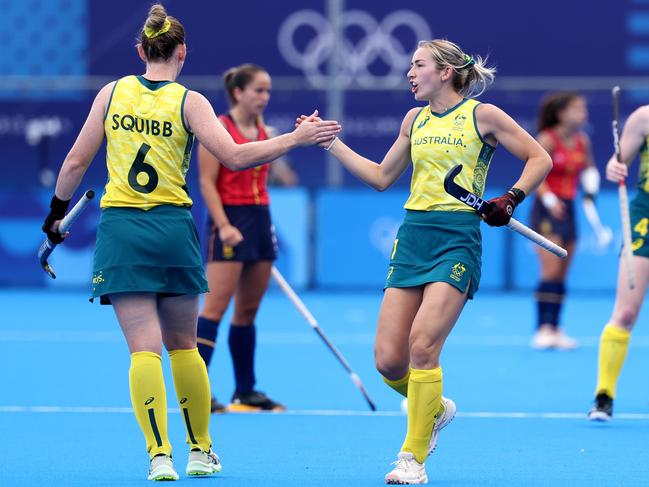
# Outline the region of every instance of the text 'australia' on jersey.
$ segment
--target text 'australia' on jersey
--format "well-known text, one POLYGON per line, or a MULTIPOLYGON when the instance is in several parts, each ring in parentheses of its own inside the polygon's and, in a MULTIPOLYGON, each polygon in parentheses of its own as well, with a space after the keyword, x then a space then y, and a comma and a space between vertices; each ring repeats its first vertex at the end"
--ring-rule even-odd
POLYGON ((110 99, 104 123, 107 142, 107 157, 108 179, 100 207, 132 207, 147 210, 159 205, 192 206, 192 201, 188 194, 185 177, 188 170, 194 137, 184 123, 183 110, 187 89, 177 83, 168 81, 151 82, 140 76, 128 76, 117 81, 110 99))
POLYGON ((409 197, 405 205, 405 209, 428 211, 475 211, 446 192, 443 185, 444 178, 450 169, 458 164, 463 164, 463 171, 454 179, 457 183, 479 196, 483 195, 487 174, 495 148, 484 141, 476 128, 475 109, 481 103, 472 99, 464 99, 457 105, 441 114, 431 112, 430 106, 423 107, 414 119, 410 134, 411 154, 413 169, 409 197))

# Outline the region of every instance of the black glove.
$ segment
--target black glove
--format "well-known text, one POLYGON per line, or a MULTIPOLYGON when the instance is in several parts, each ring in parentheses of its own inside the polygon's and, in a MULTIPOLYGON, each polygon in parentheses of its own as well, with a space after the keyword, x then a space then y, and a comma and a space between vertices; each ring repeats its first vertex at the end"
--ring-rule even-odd
POLYGON ((488 201, 489 206, 489 210, 483 218, 485 222, 491 226, 503 226, 509 223, 515 208, 519 203, 523 201, 525 197, 525 193, 521 190, 517 188, 511 188, 508 192, 501 196, 488 201))
POLYGON ((50 230, 55 221, 63 219, 68 208, 70 200, 61 200, 54 196, 53 197, 50 204, 50 211, 45 220, 42 229, 47 235, 48 239, 55 244, 60 244, 63 240, 63 236, 58 232, 50 230))

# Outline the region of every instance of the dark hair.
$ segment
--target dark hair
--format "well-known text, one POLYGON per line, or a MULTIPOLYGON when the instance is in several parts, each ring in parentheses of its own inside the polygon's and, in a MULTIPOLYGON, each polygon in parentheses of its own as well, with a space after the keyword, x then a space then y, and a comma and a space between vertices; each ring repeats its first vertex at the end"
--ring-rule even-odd
POLYGON ((548 94, 543 99, 540 110, 537 127, 539 132, 555 126, 559 123, 559 113, 562 111, 574 100, 583 97, 580 93, 573 91, 566 91, 564 92, 556 92, 548 94))
POLYGON ((160 4, 155 4, 150 8, 148 16, 142 29, 140 35, 139 43, 141 44, 147 60, 152 61, 160 60, 165 61, 169 60, 177 46, 185 43, 185 32, 181 23, 175 18, 167 15, 165 8, 160 4), (167 20, 169 24, 168 29, 163 32, 160 32, 165 29, 167 20))
POLYGON ((242 90, 251 83, 257 73, 268 73, 262 66, 248 63, 228 69, 223 76, 224 86, 230 105, 232 106, 236 105, 236 100, 234 97, 234 91, 236 87, 242 90))

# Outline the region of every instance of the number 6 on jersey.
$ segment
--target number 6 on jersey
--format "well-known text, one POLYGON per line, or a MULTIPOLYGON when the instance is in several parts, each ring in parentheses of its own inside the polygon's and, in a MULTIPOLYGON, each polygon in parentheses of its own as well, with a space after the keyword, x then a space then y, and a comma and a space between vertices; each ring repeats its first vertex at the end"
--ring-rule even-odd
POLYGON ((128 181, 130 186, 135 190, 141 193, 148 194, 155 190, 158 184, 158 174, 153 166, 144 162, 144 160, 148 152, 151 148, 148 144, 143 143, 138 152, 128 173, 128 181), (145 185, 139 184, 138 177, 141 173, 146 173, 148 180, 145 185))

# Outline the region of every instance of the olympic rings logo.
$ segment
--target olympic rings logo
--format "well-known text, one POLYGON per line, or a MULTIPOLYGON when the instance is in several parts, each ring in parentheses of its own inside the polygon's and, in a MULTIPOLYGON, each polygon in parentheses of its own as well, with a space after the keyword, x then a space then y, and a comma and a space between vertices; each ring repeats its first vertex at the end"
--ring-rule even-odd
POLYGON ((341 20, 340 31, 343 37, 336 40, 333 28, 328 19, 315 10, 301 10, 290 15, 279 28, 278 45, 280 52, 288 64, 303 71, 306 77, 314 87, 324 88, 328 82, 327 65, 338 60, 337 65, 331 68, 339 74, 338 79, 342 86, 348 86, 354 82, 363 87, 375 86, 379 83, 384 87, 391 87, 403 82, 406 72, 410 65, 412 52, 416 49, 418 41, 432 38, 430 27, 424 18, 416 12, 405 10, 394 11, 385 17, 380 23, 370 14, 361 10, 346 11, 341 20), (296 32, 305 28, 312 32, 312 37, 302 47, 296 45, 296 32), (413 36, 412 45, 395 34, 398 28, 400 32, 405 29, 413 36), (359 40, 355 41, 349 38, 348 33, 350 29, 360 30, 362 34, 359 40), (378 64, 382 64, 387 73, 377 75, 378 64))

